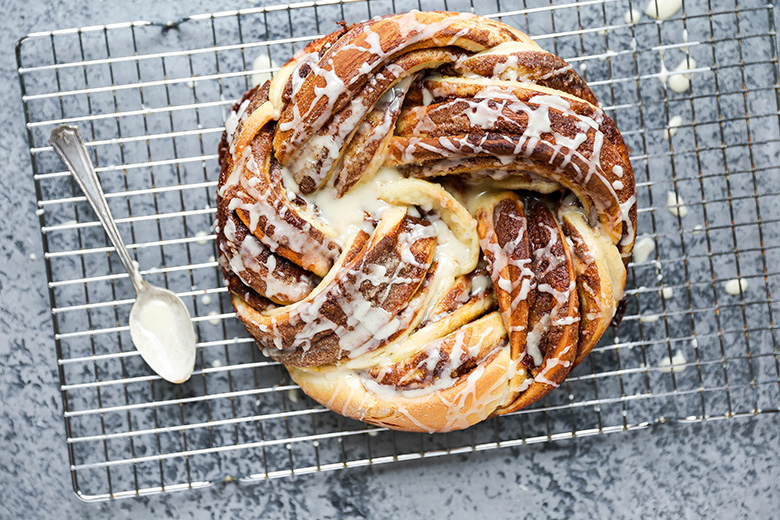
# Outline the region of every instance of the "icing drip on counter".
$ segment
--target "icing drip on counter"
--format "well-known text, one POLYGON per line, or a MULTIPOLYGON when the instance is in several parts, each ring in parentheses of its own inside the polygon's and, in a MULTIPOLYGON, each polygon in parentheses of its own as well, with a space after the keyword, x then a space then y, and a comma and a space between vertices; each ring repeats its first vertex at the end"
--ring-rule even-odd
POLYGON ((626 24, 638 24, 641 20, 641 12, 636 9, 632 9, 625 12, 624 19, 626 24))
POLYGON ((661 21, 666 20, 674 16, 683 6, 683 0, 649 0, 645 12, 651 18, 661 21))
POLYGON ((748 285, 748 280, 741 278, 736 278, 728 281, 724 283, 724 288, 727 294, 734 296, 740 295, 742 293, 746 292, 748 285))
POLYGON ((687 360, 681 351, 676 351, 671 359, 667 356, 662 358, 659 363, 659 372, 664 373, 679 373, 685 371, 687 360))
POLYGON ((251 85, 254 87, 261 85, 272 78, 272 69, 278 69, 278 66, 274 62, 272 58, 271 59, 264 48, 259 55, 254 60, 252 64, 252 69, 257 72, 254 72, 251 77, 251 85))
POLYGON ((667 194, 667 208, 669 212, 673 215, 681 217, 685 217, 688 213, 688 209, 682 196, 674 192, 670 191, 667 194))
POLYGON ((670 75, 668 80, 669 86, 675 93, 685 93, 690 87, 691 80, 693 75, 689 71, 696 68, 696 62, 692 57, 688 56, 682 60, 670 75))

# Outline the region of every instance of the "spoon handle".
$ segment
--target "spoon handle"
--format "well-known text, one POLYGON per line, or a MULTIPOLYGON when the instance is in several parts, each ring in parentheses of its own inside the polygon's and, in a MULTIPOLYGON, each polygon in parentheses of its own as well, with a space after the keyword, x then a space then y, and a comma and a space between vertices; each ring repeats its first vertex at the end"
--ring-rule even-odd
POLYGON ((97 175, 77 127, 66 125, 61 125, 52 131, 49 142, 60 157, 67 166, 84 193, 88 201, 94 210, 113 245, 122 263, 129 274, 132 283, 137 292, 143 289, 144 282, 123 241, 112 216, 97 175))

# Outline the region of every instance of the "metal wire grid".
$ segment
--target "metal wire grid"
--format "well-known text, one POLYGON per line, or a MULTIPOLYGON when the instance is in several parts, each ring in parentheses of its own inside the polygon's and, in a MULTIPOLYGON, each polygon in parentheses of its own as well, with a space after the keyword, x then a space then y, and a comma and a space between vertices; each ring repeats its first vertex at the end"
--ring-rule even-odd
POLYGON ((685 2, 682 12, 661 24, 644 17, 635 25, 623 17, 629 9, 645 10, 630 0, 588 0, 555 4, 548 0, 499 1, 344 1, 305 3, 194 16, 165 24, 145 21, 30 34, 18 43, 17 56, 43 239, 73 487, 82 499, 106 499, 200 487, 231 480, 249 481, 643 428, 669 420, 700 421, 777 411, 780 397, 777 326, 780 246, 776 212, 780 198, 777 58, 772 5, 753 0, 685 2), (580 69, 621 129, 631 149, 638 184, 639 236, 652 237, 657 247, 647 261, 630 264, 625 318, 619 328, 608 333, 588 360, 538 406, 447 435, 397 434, 352 421, 327 411, 296 390, 281 366, 261 355, 234 316, 215 261, 214 194, 218 170, 216 150, 227 109, 248 87, 253 74, 271 74, 299 47, 334 28, 333 22, 410 9, 474 10, 520 28, 580 69), (125 324, 133 296, 131 284, 82 195, 47 144, 48 133, 59 123, 78 124, 87 142, 118 224, 148 279, 176 291, 188 304, 200 338, 197 369, 187 384, 170 385, 151 372, 134 350, 125 324), (683 59, 694 68, 690 91, 675 93, 660 80, 683 59), (734 277, 748 281, 737 296, 726 293, 723 284, 734 277), (669 191, 681 197, 684 207, 666 205, 669 191))

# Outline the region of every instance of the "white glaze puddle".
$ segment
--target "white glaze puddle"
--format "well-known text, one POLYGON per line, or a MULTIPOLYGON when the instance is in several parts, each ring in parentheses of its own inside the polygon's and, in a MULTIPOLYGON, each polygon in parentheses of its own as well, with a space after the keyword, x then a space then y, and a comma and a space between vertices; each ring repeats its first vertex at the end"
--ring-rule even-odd
POLYGON ((649 0, 645 12, 649 16, 654 19, 661 21, 669 19, 677 13, 682 7, 682 0, 649 0))
POLYGON ((641 14, 639 10, 635 9, 631 9, 625 13, 624 18, 626 24, 638 24, 641 19, 641 14))
POLYGON ((673 215, 681 217, 685 217, 688 213, 688 209, 683 198, 679 195, 674 192, 670 191, 667 194, 667 208, 669 212, 673 215))
MULTIPOLYGON (((383 186, 400 181, 403 177, 396 168, 383 167, 370 179, 364 180, 341 197, 337 199, 335 190, 330 184, 310 195, 300 195, 318 209, 318 218, 338 232, 343 243, 349 243, 358 231, 366 228, 365 224, 366 214, 377 221, 392 204, 380 199, 380 195, 383 186)), ((440 264, 434 279, 444 276, 444 271, 467 264, 472 253, 453 233, 443 220, 434 221, 438 241, 435 258, 440 264)), ((284 169, 284 186, 297 188, 295 181, 290 176, 288 171, 284 169)), ((432 208, 422 208, 427 211, 432 208)))
POLYGON ((206 245, 211 241, 207 238, 209 233, 201 230, 197 232, 195 236, 199 239, 195 242, 199 245, 206 245))
POLYGON ((690 87, 692 76, 693 75, 687 72, 696 68, 696 61, 691 57, 687 57, 683 59, 669 76, 668 82, 670 89, 677 93, 685 93, 690 87))
POLYGON ((681 352, 677 350, 671 359, 667 356, 661 359, 658 365, 659 367, 659 371, 663 373, 669 373, 673 372, 678 373, 683 372, 686 368, 685 364, 687 360, 681 352))
MULTIPOLYGON (((364 222, 367 214, 377 220, 391 205, 379 199, 380 184, 395 182, 403 177, 393 168, 381 168, 372 179, 364 180, 341 197, 337 198, 336 190, 329 184, 311 194, 299 194, 319 210, 318 218, 337 231, 341 236, 340 240, 344 243, 348 243, 355 234, 364 227, 364 222)), ((297 192, 297 185, 286 167, 284 172, 284 184, 287 189, 297 192)))
POLYGON ((647 261, 651 254, 655 249, 656 245, 654 239, 650 237, 643 237, 636 241, 633 251, 633 261, 636 263, 642 263, 647 261))
POLYGON ((678 132, 681 125, 683 121, 681 116, 676 115, 671 118, 669 122, 668 127, 664 132, 664 139, 668 140, 672 138, 678 132))
POLYGON ((743 293, 747 290, 748 286, 748 280, 741 278, 736 278, 728 281, 724 283, 724 288, 727 294, 734 296, 738 296, 741 292, 743 293))

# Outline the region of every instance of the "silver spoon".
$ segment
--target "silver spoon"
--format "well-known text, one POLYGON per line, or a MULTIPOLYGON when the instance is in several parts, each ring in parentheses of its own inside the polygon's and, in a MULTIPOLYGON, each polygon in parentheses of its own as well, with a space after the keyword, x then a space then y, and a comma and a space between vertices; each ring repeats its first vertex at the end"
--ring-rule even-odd
POLYGON ((92 163, 77 127, 62 125, 53 130, 49 142, 68 167, 97 215, 128 274, 137 294, 136 301, 131 309, 129 318, 130 332, 134 345, 148 365, 161 377, 173 383, 181 383, 189 379, 194 368, 196 347, 196 336, 190 316, 184 302, 171 291, 151 285, 144 280, 128 252, 114 221, 92 163))

